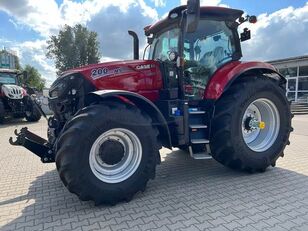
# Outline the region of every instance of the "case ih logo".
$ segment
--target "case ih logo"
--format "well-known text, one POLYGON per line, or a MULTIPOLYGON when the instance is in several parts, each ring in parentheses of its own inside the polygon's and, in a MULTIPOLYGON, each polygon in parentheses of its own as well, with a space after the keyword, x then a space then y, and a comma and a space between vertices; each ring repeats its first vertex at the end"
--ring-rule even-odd
POLYGON ((145 65, 139 65, 135 67, 137 68, 135 69, 140 70, 150 69, 156 66, 152 64, 143 64, 145 65))

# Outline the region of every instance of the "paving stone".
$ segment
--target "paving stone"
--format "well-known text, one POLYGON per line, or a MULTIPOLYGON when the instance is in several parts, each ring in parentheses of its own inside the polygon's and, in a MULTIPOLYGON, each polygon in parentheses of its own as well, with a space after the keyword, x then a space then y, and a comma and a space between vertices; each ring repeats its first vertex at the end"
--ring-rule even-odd
MULTIPOLYGON (((147 192, 138 194, 130 203, 120 203, 113 207, 108 206, 94 207, 93 202, 82 202, 62 185, 54 164, 42 164, 39 159, 23 148, 9 146, 8 141, 14 129, 25 125, 21 123, 17 124, 0 125, 0 175, 5 177, 0 177, 0 230, 51 230, 102 230, 106 231, 123 230, 238 230, 295 230, 308 231, 308 149, 307 134, 297 134, 296 130, 291 136, 291 144, 285 151, 285 157, 278 160, 276 168, 270 168, 263 174, 249 174, 237 172, 224 167, 214 160, 204 161, 193 160, 185 153, 175 150, 171 152, 166 149, 161 149, 162 163, 157 168, 155 181, 149 181, 147 192)), ((27 124, 29 129, 45 137, 46 127, 44 120, 37 123, 27 124)), ((301 126, 308 126, 307 122, 301 126)), ((296 116, 295 119, 304 119, 296 116)), ((308 122, 308 117, 304 120, 308 122)))

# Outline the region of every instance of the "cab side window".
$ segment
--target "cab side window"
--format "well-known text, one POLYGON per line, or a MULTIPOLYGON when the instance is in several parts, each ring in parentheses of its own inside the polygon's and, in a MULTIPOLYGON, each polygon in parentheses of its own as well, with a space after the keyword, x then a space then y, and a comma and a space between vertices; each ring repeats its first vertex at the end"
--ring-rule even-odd
POLYGON ((168 59, 169 52, 173 51, 178 52, 178 46, 180 29, 176 28, 165 32, 161 34, 157 37, 155 38, 151 47, 150 54, 149 53, 150 59, 156 60, 167 61, 168 59))

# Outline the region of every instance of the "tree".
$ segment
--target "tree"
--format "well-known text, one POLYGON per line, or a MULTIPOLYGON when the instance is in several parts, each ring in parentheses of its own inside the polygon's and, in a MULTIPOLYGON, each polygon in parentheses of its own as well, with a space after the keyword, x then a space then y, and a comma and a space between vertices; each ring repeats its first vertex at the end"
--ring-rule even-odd
POLYGON ((48 46, 46 56, 54 61, 59 74, 64 71, 69 69, 99 62, 100 56, 99 47, 98 36, 96 32, 90 31, 85 27, 80 24, 73 27, 66 25, 64 27, 57 36, 53 35, 47 42, 48 46))
POLYGON ((15 55, 14 57, 15 61, 15 68, 18 70, 22 70, 22 68, 19 61, 19 57, 15 55))
POLYGON ((27 72, 28 74, 27 80, 26 78, 25 80, 25 84, 31 87, 33 87, 40 91, 42 91, 45 86, 46 80, 41 77, 41 75, 35 67, 28 65, 27 64, 23 70, 27 72))

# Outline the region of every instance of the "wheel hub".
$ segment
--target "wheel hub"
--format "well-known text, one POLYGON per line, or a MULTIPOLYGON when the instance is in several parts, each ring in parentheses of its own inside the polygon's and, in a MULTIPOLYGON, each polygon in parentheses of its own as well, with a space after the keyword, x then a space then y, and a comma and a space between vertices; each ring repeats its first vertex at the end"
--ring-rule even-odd
POLYGON ((125 152, 124 147, 120 142, 113 140, 107 140, 100 146, 98 156, 101 160, 103 162, 107 164, 108 165, 114 165, 118 163, 123 159, 125 152))
POLYGON ((256 120, 256 119, 250 116, 249 116, 245 119, 244 124, 244 126, 245 130, 250 131, 252 131, 256 129, 257 128, 253 126, 256 120))
POLYGON ((117 128, 106 131, 102 134, 96 139, 91 148, 89 157, 89 161, 90 167, 93 173, 97 178, 103 182, 108 183, 117 183, 122 182, 128 178, 135 173, 139 166, 142 158, 142 146, 140 141, 138 137, 132 131, 122 128, 117 128))
POLYGON ((264 98, 260 98, 251 103, 247 108, 243 116, 242 123, 242 134, 245 142, 248 147, 252 150, 256 152, 263 152, 270 148, 274 143, 278 135, 280 128, 280 117, 278 109, 272 101, 264 98))
POLYGON ((254 131, 258 129, 264 129, 265 127, 265 122, 261 121, 260 121, 256 118, 253 116, 249 116, 245 119, 244 124, 244 129, 247 131, 254 131))

